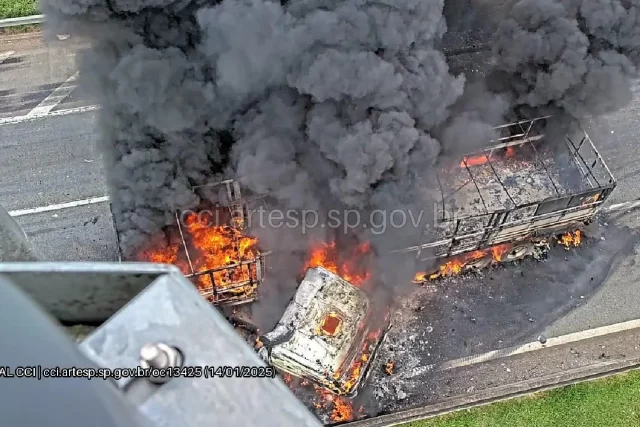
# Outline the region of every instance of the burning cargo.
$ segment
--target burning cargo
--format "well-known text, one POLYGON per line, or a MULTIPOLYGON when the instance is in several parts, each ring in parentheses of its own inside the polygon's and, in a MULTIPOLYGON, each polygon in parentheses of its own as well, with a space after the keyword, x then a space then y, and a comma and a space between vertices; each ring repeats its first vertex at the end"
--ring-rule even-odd
MULTIPOLYGON (((263 280, 266 269, 265 258, 269 253, 259 251, 257 239, 245 233, 245 226, 247 219, 247 202, 242 196, 239 183, 233 179, 201 186, 210 189, 220 187, 224 189, 223 194, 224 203, 208 206, 202 206, 199 212, 175 211, 175 224, 166 228, 165 233, 169 241, 166 246, 145 248, 137 255, 136 260, 173 264, 179 267, 187 278, 191 279, 205 298, 215 305, 224 305, 228 306, 248 303, 258 299, 258 289, 263 280)), ((123 260, 120 252, 118 257, 123 260)))
POLYGON ((261 346, 259 353, 265 361, 282 371, 304 379, 308 379, 341 395, 354 396, 367 374, 371 363, 389 325, 386 316, 382 326, 378 316, 378 311, 365 292, 344 280, 339 276, 321 267, 309 268, 296 293, 274 330, 260 337, 261 346))
MULTIPOLYGON (((535 255, 548 246, 549 240, 565 232, 577 230, 592 220, 598 208, 616 187, 616 181, 586 132, 578 127, 573 134, 564 133, 564 144, 547 144, 546 133, 551 115, 504 125, 494 129, 501 135, 489 146, 478 152, 465 155, 437 173, 438 189, 433 200, 438 200, 438 214, 433 227, 426 226, 420 245, 397 251, 406 253, 417 252, 416 258, 423 263, 436 262, 430 270, 416 275, 416 283, 470 269, 482 268, 496 262, 517 260, 529 255, 535 255)), ((571 241, 581 238, 578 230, 571 241)))

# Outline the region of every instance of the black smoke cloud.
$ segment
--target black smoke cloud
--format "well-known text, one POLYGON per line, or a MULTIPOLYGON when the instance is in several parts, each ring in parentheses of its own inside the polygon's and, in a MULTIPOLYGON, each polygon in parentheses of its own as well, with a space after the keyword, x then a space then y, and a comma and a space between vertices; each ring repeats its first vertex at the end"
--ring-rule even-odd
POLYGON ((632 97, 631 82, 637 75, 637 68, 640 63, 640 2, 636 0, 520 0, 513 4, 505 20, 500 23, 493 42, 496 82, 504 84, 502 88, 513 95, 513 104, 531 107, 535 110, 555 109, 577 118, 601 115, 615 111, 629 103, 632 97))
POLYGON ((285 4, 262 0, 224 1, 213 5, 195 1, 48 1, 44 7, 57 31, 71 31, 89 38, 94 45, 79 61, 87 85, 94 90, 102 106, 100 118, 102 148, 106 153, 114 214, 120 229, 122 248, 131 255, 173 221, 173 210, 197 206, 200 195, 189 188, 223 175, 241 176, 251 191, 276 197, 283 208, 326 209, 354 208, 366 212, 412 205, 415 187, 437 160, 442 147, 432 132, 450 119, 450 109, 464 91, 465 78, 451 74, 444 56, 434 46, 447 28, 442 15, 443 1, 353 1, 339 2, 291 1, 285 4))
MULTIPOLYGON (((125 256, 131 256, 174 221, 173 211, 198 206, 202 195, 191 188, 224 176, 242 177, 246 186, 257 194, 271 194, 283 209, 359 209, 364 215, 375 209, 421 209, 426 202, 421 190, 436 183, 429 173, 443 153, 460 151, 486 143, 510 106, 523 105, 532 110, 559 109, 575 116, 612 111, 630 99, 630 80, 638 60, 637 47, 636 3, 594 0, 524 0, 514 3, 498 26, 494 39, 494 69, 488 81, 489 90, 482 84, 467 85, 464 76, 452 74, 438 45, 447 27, 442 13, 444 0, 347 0, 335 3, 324 0, 293 0, 281 3, 264 0, 226 0, 218 3, 193 0, 46 0, 42 9, 49 15, 50 29, 59 33, 68 31, 88 39, 93 45, 80 59, 81 77, 100 101, 101 146, 105 154, 112 202, 125 256)), ((372 240, 379 254, 416 242, 420 232, 411 227, 365 237, 372 240)), ((401 270, 396 261, 381 256, 379 266, 392 282, 401 280, 388 272, 401 270)))

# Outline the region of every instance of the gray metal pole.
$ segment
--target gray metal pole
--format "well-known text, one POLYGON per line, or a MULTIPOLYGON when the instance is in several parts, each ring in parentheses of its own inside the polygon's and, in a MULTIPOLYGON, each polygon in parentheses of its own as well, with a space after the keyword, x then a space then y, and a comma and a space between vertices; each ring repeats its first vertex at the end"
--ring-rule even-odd
POLYGON ((9 214, 1 205, 0 207, 0 262, 38 261, 40 259, 35 250, 29 242, 25 233, 15 220, 9 214))

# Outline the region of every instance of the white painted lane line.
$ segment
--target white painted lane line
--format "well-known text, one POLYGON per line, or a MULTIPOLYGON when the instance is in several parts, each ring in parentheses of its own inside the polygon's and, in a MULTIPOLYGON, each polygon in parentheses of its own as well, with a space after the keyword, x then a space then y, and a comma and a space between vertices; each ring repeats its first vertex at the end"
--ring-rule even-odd
POLYGON ((637 201, 620 203, 611 205, 605 208, 603 208, 607 211, 612 211, 626 209, 633 209, 639 207, 640 207, 640 200, 637 201))
POLYGON ((543 345, 538 341, 518 346, 488 352, 483 354, 452 360, 439 365, 439 369, 444 371, 508 357, 519 354, 540 350, 546 348, 562 345, 633 329, 640 328, 640 319, 630 321, 587 330, 557 337, 549 338, 543 345))
POLYGON ((53 117, 86 112, 95 111, 101 108, 97 105, 87 106, 79 107, 68 109, 59 110, 51 112, 29 116, 27 115, 10 117, 4 118, 0 118, 0 126, 5 125, 11 124, 15 124, 32 121, 45 118, 53 117))
POLYGON ((46 115, 69 95, 75 89, 76 85, 74 84, 80 72, 77 71, 68 79, 51 93, 32 110, 25 116, 28 117, 46 115))
POLYGON ((88 205, 105 202, 109 200, 109 196, 105 196, 101 197, 97 197, 65 203, 46 206, 28 209, 10 211, 9 215, 13 217, 17 217, 31 214, 35 214, 45 212, 61 210, 75 207, 88 205))
POLYGON ((0 64, 1 64, 7 59, 12 56, 15 52, 16 51, 7 51, 3 52, 0 52, 0 64))

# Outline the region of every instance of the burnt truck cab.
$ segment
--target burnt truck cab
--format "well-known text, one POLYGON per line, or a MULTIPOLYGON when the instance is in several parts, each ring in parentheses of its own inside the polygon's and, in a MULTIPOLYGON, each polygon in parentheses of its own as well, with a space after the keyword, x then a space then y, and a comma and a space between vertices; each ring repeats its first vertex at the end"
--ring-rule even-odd
POLYGON ((274 329, 258 339, 262 346, 257 352, 264 360, 281 371, 303 379, 307 379, 340 395, 354 396, 367 374, 371 363, 388 327, 388 320, 381 328, 379 322, 375 320, 379 313, 365 292, 344 280, 337 275, 321 267, 307 269, 306 274, 292 300, 274 329))

